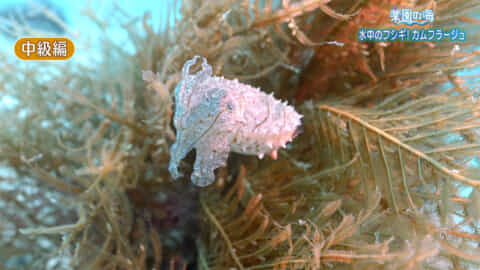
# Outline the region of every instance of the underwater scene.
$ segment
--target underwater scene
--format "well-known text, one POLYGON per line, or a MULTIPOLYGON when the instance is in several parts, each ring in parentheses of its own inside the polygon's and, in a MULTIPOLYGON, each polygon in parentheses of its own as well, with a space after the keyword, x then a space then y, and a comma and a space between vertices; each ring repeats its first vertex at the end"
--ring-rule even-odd
POLYGON ((119 0, 1 0, 0 9, 0 270, 65 270, 69 269, 158 270, 356 269, 361 270, 480 270, 480 1, 463 0, 171 0, 147 1, 119 0))

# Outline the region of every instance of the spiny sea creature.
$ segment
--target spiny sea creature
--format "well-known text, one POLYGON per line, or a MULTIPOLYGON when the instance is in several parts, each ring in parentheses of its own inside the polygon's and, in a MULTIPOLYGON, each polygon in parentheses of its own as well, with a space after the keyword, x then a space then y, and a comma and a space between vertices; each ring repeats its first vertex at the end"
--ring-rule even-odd
POLYGON ((257 88, 239 82, 235 79, 231 80, 222 77, 212 76, 212 68, 203 57, 196 56, 185 62, 182 72, 182 78, 175 91, 175 104, 174 125, 177 131, 176 140, 171 149, 171 157, 169 167, 169 171, 174 179, 183 175, 178 171, 178 163, 194 148, 196 149, 196 158, 191 180, 195 184, 199 186, 208 186, 215 180, 214 170, 225 165, 230 151, 251 155, 258 155, 259 158, 263 158, 264 154, 269 153, 273 159, 277 159, 277 150, 293 139, 297 130, 300 125, 302 116, 286 103, 282 103, 272 96, 261 91, 257 88), (200 58, 202 58, 202 69, 194 75, 189 73, 190 68, 200 58))

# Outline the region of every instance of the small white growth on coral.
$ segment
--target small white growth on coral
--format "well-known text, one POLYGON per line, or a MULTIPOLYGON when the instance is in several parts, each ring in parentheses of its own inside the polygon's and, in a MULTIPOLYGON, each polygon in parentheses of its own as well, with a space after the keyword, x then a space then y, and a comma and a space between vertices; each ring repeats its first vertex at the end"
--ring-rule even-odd
POLYGON ((302 115, 298 114, 294 108, 255 88, 249 85, 240 83, 236 80, 230 80, 220 77, 212 76, 212 68, 207 63, 206 59, 202 57, 202 70, 193 75, 188 72, 190 68, 201 57, 197 56, 186 62, 182 71, 182 78, 175 91, 175 106, 174 125, 177 131, 176 140, 171 149, 171 158, 168 170, 174 179, 183 175, 178 171, 178 163, 194 148, 196 149, 196 158, 191 180, 195 184, 199 186, 207 186, 214 182, 214 170, 225 165, 230 151, 243 154, 256 155, 261 158, 268 152, 272 158, 277 159, 277 150, 281 147, 285 147, 286 143, 292 140, 297 129, 301 124, 302 115))

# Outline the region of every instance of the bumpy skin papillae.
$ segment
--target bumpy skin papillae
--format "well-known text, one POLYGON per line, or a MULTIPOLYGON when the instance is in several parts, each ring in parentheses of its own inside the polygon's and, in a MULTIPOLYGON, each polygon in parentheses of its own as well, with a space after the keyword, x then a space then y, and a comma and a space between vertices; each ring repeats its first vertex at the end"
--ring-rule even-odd
POLYGON ((221 77, 212 76, 212 70, 203 57, 202 70, 195 74, 189 74, 189 68, 201 57, 195 56, 194 58, 186 62, 182 71, 182 79, 175 92, 176 105, 174 119, 174 124, 177 130, 177 138, 171 149, 171 156, 169 171, 174 179, 182 176, 178 171, 178 164, 192 149, 196 148, 196 158, 191 179, 193 183, 199 186, 208 186, 214 181, 214 170, 225 165, 229 151, 245 154, 258 155, 261 159, 265 153, 270 153, 272 157, 276 158, 278 148, 284 147, 286 143, 292 140, 296 129, 301 124, 300 120, 302 116, 295 112, 293 107, 284 104, 254 87, 221 77))

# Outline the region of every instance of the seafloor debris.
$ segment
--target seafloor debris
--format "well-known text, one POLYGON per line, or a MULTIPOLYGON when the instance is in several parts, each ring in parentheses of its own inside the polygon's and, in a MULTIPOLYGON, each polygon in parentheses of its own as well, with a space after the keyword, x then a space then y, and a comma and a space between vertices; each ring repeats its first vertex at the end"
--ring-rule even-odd
POLYGON ((178 164, 192 149, 196 148, 196 158, 191 179, 193 183, 199 186, 206 186, 214 182, 214 170, 219 167, 224 166, 230 151, 263 157, 265 153, 270 153, 271 157, 276 159, 278 149, 293 139, 296 131, 300 125, 302 116, 296 112, 294 108, 255 88, 249 85, 240 83, 236 80, 230 80, 220 77, 212 76, 212 68, 203 57, 202 70, 195 74, 189 74, 190 67, 201 57, 196 55, 193 59, 187 61, 183 68, 182 78, 175 91, 175 99, 176 105, 174 119, 174 124, 177 130, 176 140, 171 149, 171 155, 169 170, 174 179, 183 175, 178 172, 178 164))

